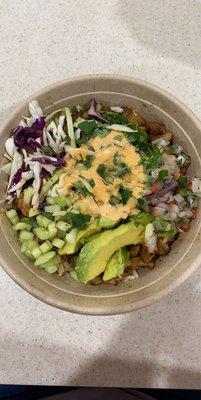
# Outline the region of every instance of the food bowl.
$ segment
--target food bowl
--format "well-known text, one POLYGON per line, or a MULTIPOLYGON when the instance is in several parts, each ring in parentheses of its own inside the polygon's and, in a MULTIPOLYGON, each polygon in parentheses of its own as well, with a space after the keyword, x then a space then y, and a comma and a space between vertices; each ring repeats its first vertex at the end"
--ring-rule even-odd
MULTIPOLYGON (((199 206, 197 219, 193 221, 191 230, 175 241, 169 254, 158 260, 156 267, 152 270, 140 270, 140 279, 130 282, 122 282, 117 286, 106 284, 98 286, 86 285, 76 282, 66 274, 60 277, 54 274, 49 275, 41 269, 33 266, 20 252, 20 245, 17 237, 5 215, 1 213, 0 222, 1 237, 0 246, 0 262, 7 273, 22 287, 28 292, 39 299, 55 307, 76 313, 98 315, 117 314, 127 312, 146 306, 163 297, 187 278, 199 265, 201 260, 200 251, 201 244, 200 229, 201 214, 199 206)), ((201 123, 189 109, 173 96, 155 86, 141 80, 115 75, 88 75, 64 80, 45 88, 34 94, 16 109, 0 129, 1 165, 3 161, 4 143, 11 131, 18 125, 22 115, 27 115, 28 111, 27 105, 30 100, 37 99, 45 113, 49 113, 66 105, 70 107, 88 102, 93 95, 103 104, 112 106, 117 105, 132 107, 149 121, 160 121, 165 123, 168 130, 173 132, 177 143, 182 145, 190 155, 192 160, 191 166, 189 171, 191 175, 201 176, 201 144, 200 140, 201 130, 201 123)), ((0 194, 3 200, 6 186, 6 176, 1 172, 0 194)))

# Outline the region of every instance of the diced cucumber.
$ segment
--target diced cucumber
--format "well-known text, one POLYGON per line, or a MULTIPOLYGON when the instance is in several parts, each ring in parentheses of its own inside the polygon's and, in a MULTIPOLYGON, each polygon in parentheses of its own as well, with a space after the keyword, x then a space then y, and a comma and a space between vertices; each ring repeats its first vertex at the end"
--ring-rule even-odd
POLYGON ((47 196, 46 198, 46 202, 51 205, 55 204, 55 197, 51 196, 47 196))
POLYGON ((70 228, 71 230, 71 225, 63 221, 59 221, 56 223, 56 227, 62 231, 67 232, 70 228))
POLYGON ((10 209, 10 210, 6 212, 6 215, 7 217, 14 226, 19 222, 19 218, 15 209, 10 209))
POLYGON ((70 207, 71 205, 71 201, 67 198, 63 196, 59 195, 58 195, 54 197, 55 204, 57 204, 61 207, 63 208, 66 207, 70 207))
POLYGON ((52 221, 43 215, 39 214, 36 218, 37 222, 39 226, 47 228, 47 227, 51 222, 52 221))
POLYGON ((25 230, 30 231, 32 227, 30 227, 32 226, 24 222, 19 222, 14 226, 14 230, 25 230))
POLYGON ((28 250, 24 253, 26 256, 26 257, 32 260, 34 260, 34 257, 32 255, 30 250, 28 250))
POLYGON ((32 187, 28 187, 28 188, 24 190, 23 195, 23 202, 28 205, 30 204, 34 193, 34 191, 32 187))
POLYGON ((21 241, 33 240, 34 236, 34 234, 30 232, 23 230, 21 232, 20 230, 20 234, 19 237, 21 241))
POLYGON ((38 244, 33 240, 28 240, 24 242, 26 246, 26 247, 28 250, 32 250, 34 248, 38 246, 38 244))
POLYGON ((32 256, 36 259, 38 258, 43 254, 40 248, 38 247, 36 247, 32 249, 31 252, 32 256))
POLYGON ((51 251, 49 252, 48 252, 40 256, 35 262, 35 264, 36 266, 41 265, 47 262, 56 255, 56 252, 55 251, 51 251))
POLYGON ((59 229, 57 229, 57 234, 58 238, 62 239, 63 240, 65 238, 66 234, 66 232, 59 229))
POLYGON ((65 241, 58 238, 54 238, 52 242, 52 244, 53 246, 59 248, 57 249, 61 249, 65 243, 65 241))
POLYGON ((49 231, 44 228, 40 227, 38 227, 34 229, 34 232, 37 237, 41 240, 45 240, 44 241, 50 238, 50 236, 49 231))
POLYGON ((48 239, 46 242, 42 243, 39 247, 44 254, 51 250, 52 248, 52 244, 48 239))
POLYGON ((45 267, 45 271, 49 273, 50 274, 57 272, 58 268, 58 265, 51 265, 53 266, 49 266, 45 267))
POLYGON ((46 270, 46 267, 54 266, 59 264, 61 260, 61 257, 58 255, 56 255, 53 257, 48 261, 40 265, 41 268, 45 268, 46 270))
POLYGON ((48 226, 49 237, 50 239, 54 238, 57 234, 56 222, 55 224, 55 222, 51 222, 48 226))
POLYGON ((25 242, 22 242, 21 249, 21 253, 25 254, 27 250, 27 242, 23 241, 25 242))
POLYGON ((30 218, 35 216, 41 213, 40 212, 38 209, 32 208, 29 210, 29 216, 30 218))
POLYGON ((49 212, 53 214, 53 213, 61 211, 61 207, 59 205, 55 204, 53 205, 49 205, 45 206, 45 212, 49 212))

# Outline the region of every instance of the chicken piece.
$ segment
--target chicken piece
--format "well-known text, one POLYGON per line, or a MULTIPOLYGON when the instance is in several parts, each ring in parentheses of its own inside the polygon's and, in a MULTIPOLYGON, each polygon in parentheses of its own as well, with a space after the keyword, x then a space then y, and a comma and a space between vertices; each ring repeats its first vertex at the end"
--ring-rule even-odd
POLYGON ((134 269, 138 269, 144 267, 148 267, 150 269, 154 268, 155 264, 155 259, 153 259, 149 261, 145 262, 139 257, 134 257, 132 258, 131 259, 131 267, 134 269))
POLYGON ((90 281, 90 284, 95 285, 93 286, 99 285, 103 283, 102 276, 98 275, 100 276, 96 277, 90 281))
POLYGON ((149 122, 147 125, 147 131, 152 135, 164 135, 166 132, 166 128, 164 124, 163 123, 155 122, 149 122))
POLYGON ((29 211, 31 207, 31 205, 29 204, 25 204, 23 200, 23 194, 20 194, 19 198, 17 198, 15 199, 15 203, 18 209, 20 209, 20 210, 24 216, 29 216, 29 211))
POLYGON ((160 255, 164 255, 168 254, 168 253, 170 250, 170 245, 169 247, 168 243, 164 242, 162 238, 158 238, 157 241, 157 254, 160 255))
POLYGON ((154 254, 150 254, 148 251, 148 249, 144 244, 141 246, 140 253, 140 257, 142 261, 146 264, 148 263, 154 258, 154 254))
POLYGON ((139 125, 140 126, 146 127, 146 120, 141 116, 134 112, 134 110, 128 108, 124 108, 124 112, 127 117, 129 122, 131 123, 135 123, 139 125))
POLYGON ((152 141, 156 140, 163 139, 168 142, 172 142, 171 141, 173 137, 173 134, 170 132, 166 132, 163 134, 157 134, 151 133, 149 136, 149 140, 152 141))
POLYGON ((130 246, 130 251, 131 257, 135 257, 139 255, 141 245, 139 244, 135 245, 130 246))

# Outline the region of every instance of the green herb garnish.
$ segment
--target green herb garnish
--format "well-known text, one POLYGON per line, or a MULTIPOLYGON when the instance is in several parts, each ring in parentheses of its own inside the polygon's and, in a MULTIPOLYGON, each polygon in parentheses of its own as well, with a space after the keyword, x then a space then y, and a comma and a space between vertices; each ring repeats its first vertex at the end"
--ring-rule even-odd
POLYGON ((83 121, 78 124, 78 128, 82 130, 81 131, 87 135, 90 135, 97 127, 97 122, 94 120, 90 120, 88 121, 83 121))
POLYGON ((117 205, 117 204, 121 203, 121 199, 116 196, 111 196, 109 200, 109 203, 113 206, 117 205))
POLYGON ((179 187, 181 188, 186 186, 187 182, 187 177, 182 175, 181 175, 178 180, 179 187))
POLYGON ((65 220, 71 224, 74 227, 80 230, 84 229, 89 221, 90 221, 91 217, 92 216, 80 213, 78 214, 70 212, 67 216, 65 220))
POLYGON ((124 113, 119 114, 115 113, 106 112, 102 111, 101 114, 108 122, 112 124, 127 125, 128 123, 128 119, 124 113))
POLYGON ((158 237, 164 238, 165 237, 173 238, 177 233, 177 230, 176 229, 172 229, 168 231, 162 231, 157 233, 158 237))
POLYGON ((146 203, 144 199, 140 198, 139 197, 137 206, 139 210, 144 212, 146 209, 146 203))
POLYGON ((84 196, 84 197, 91 196, 91 192, 88 190, 82 181, 78 180, 77 182, 73 183, 73 186, 72 184, 71 189, 75 192, 77 192, 84 196))
POLYGON ((120 197, 121 195, 121 200, 124 205, 127 204, 128 200, 132 197, 132 191, 128 189, 127 189, 122 186, 121 188, 120 186, 119 193, 120 197))
POLYGON ((160 182, 164 182, 164 180, 165 180, 169 177, 169 173, 168 170, 160 170, 158 174, 158 181, 160 182))
POLYGON ((97 167, 97 171, 98 173, 105 182, 108 182, 108 173, 109 171, 107 166, 103 164, 99 164, 98 169, 97 167))
POLYGON ((91 166, 92 161, 94 160, 94 156, 92 155, 87 155, 86 157, 82 162, 82 163, 86 169, 89 169, 91 166))
POLYGON ((134 217, 134 221, 138 223, 143 225, 147 225, 149 223, 153 222, 154 218, 154 216, 148 213, 144 212, 141 212, 134 217))
POLYGON ((20 222, 23 222, 28 224, 31 225, 32 228, 34 228, 38 226, 38 225, 35 219, 26 217, 22 217, 24 218, 20 219, 20 222))

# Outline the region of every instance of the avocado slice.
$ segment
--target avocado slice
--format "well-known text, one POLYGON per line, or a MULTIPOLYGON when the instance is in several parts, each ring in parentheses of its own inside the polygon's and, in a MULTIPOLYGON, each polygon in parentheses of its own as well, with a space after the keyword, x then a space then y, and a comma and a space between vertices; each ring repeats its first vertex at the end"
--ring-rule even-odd
POLYGON ((76 261, 75 271, 76 270, 78 278, 81 282, 86 283, 102 273, 105 269, 108 261, 115 252, 121 248, 131 244, 135 244, 142 243, 144 239, 144 227, 139 225, 138 227, 132 222, 125 224, 120 226, 115 229, 106 231, 100 234, 97 238, 93 239, 84 245, 76 261))
POLYGON ((123 273, 125 268, 129 265, 130 265, 130 252, 125 248, 121 248, 115 252, 109 260, 106 267, 103 277, 103 281, 106 281, 118 276, 121 276, 123 273))
POLYGON ((100 228, 103 229, 111 229, 116 226, 119 222, 119 220, 110 220, 110 219, 105 217, 101 217, 99 223, 100 228))
POLYGON ((65 244, 58 252, 60 255, 71 254, 75 253, 84 242, 85 244, 85 240, 96 233, 100 231, 99 225, 97 221, 95 221, 95 222, 86 227, 85 229, 78 231, 75 241, 70 243, 67 240, 65 244))

